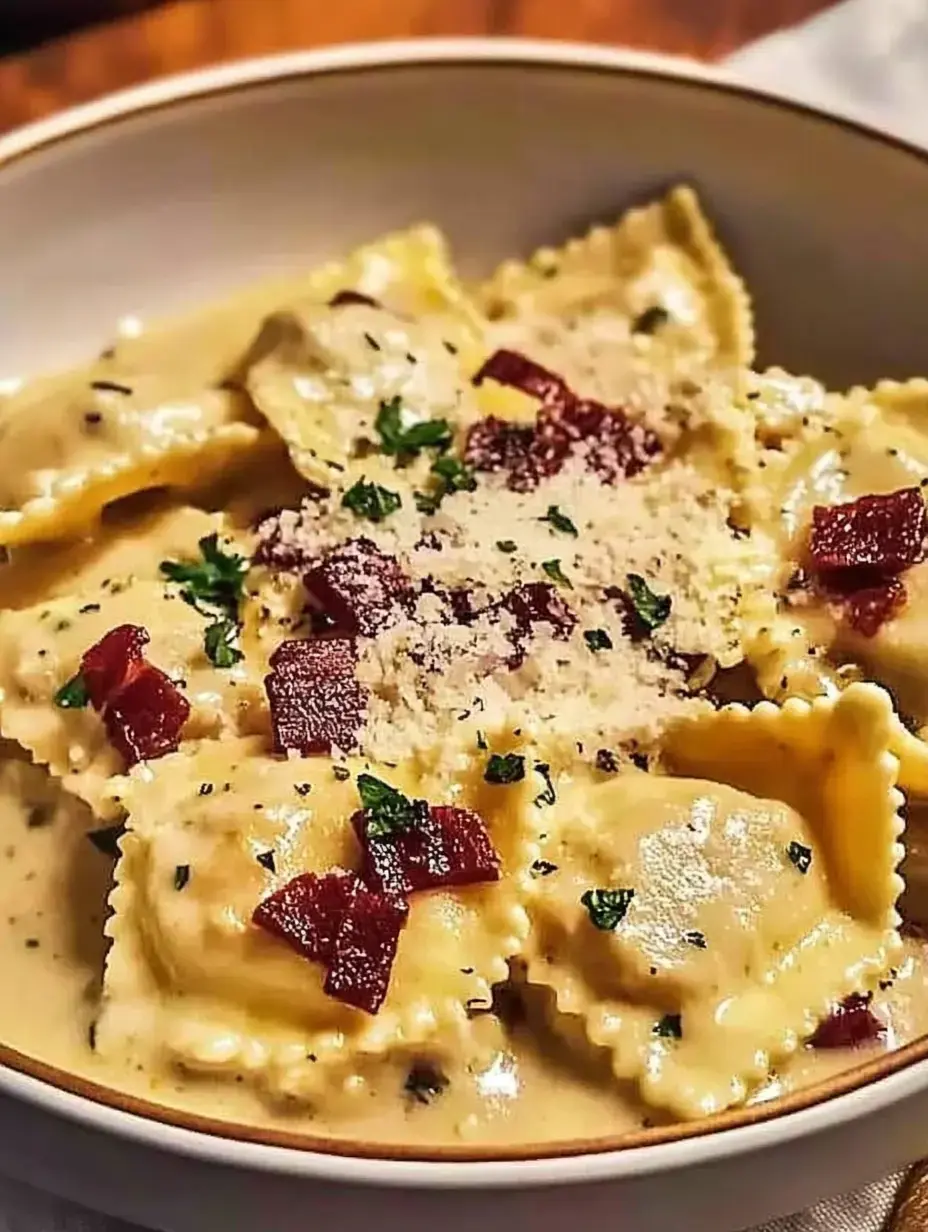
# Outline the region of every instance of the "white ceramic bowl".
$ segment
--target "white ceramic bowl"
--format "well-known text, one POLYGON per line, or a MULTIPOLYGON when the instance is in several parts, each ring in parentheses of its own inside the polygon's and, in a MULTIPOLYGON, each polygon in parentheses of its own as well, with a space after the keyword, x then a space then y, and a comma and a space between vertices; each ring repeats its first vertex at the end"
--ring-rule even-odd
MULTIPOLYGON (((0 376, 57 366, 98 349, 125 313, 163 314, 264 274, 299 268, 390 227, 429 217, 448 228, 465 270, 485 269, 497 258, 570 233, 681 177, 697 184, 757 299, 762 362, 778 362, 841 384, 928 370, 928 156, 873 132, 716 81, 706 70, 625 53, 552 44, 463 41, 348 48, 251 62, 158 83, 55 118, 0 140, 0 376)), ((45 1187, 169 1232, 302 1232, 312 1224, 391 1232, 411 1226, 494 1231, 524 1221, 538 1231, 604 1222, 615 1232, 726 1232, 867 1180, 928 1151, 928 1040, 808 1093, 692 1127, 644 1132, 631 1140, 521 1159, 458 1158, 437 1151, 431 1159, 335 1154, 323 1142, 262 1135, 167 1113, 111 1095, 0 1047, 0 1167, 45 1187)))

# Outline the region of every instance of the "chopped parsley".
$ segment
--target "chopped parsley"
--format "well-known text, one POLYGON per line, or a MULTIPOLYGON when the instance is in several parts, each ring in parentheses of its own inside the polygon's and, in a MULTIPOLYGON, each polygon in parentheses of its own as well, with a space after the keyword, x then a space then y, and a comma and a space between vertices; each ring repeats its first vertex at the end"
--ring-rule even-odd
POLYGON ((531 866, 531 871, 534 876, 543 877, 549 876, 558 870, 558 866, 550 861, 540 859, 533 862, 531 866))
POLYGON ((556 530, 577 538, 579 533, 575 524, 567 515, 563 513, 557 505, 550 505, 546 514, 538 520, 548 523, 556 530))
POLYGON ((234 552, 228 552, 220 547, 218 534, 214 533, 200 539, 198 544, 202 559, 198 561, 161 561, 160 570, 168 579, 181 585, 181 598, 199 611, 211 616, 221 613, 231 620, 235 619, 243 592, 244 580, 249 567, 246 558, 234 552))
POLYGON ((238 636, 239 626, 236 621, 227 619, 217 621, 207 627, 204 637, 204 647, 206 655, 217 668, 226 669, 234 666, 244 658, 243 652, 234 644, 238 636))
POLYGON ((444 419, 425 420, 404 424, 404 414, 401 398, 397 396, 387 401, 381 401, 374 427, 381 439, 381 452, 393 456, 416 456, 425 448, 447 449, 454 437, 450 424, 444 419))
POLYGON ((376 483, 368 483, 364 479, 360 479, 344 493, 341 503, 343 507, 350 509, 357 517, 366 519, 375 523, 380 523, 401 507, 402 502, 399 494, 389 490, 376 483))
POLYGON ((431 515, 436 512, 440 504, 440 497, 416 490, 413 493, 414 503, 418 512, 427 515, 431 515))
POLYGON ((601 931, 614 931, 624 918, 635 895, 635 891, 629 887, 619 889, 595 889, 586 891, 582 896, 580 901, 587 910, 592 924, 601 931))
POLYGON ((806 874, 811 865, 812 859, 812 848, 796 841, 791 841, 788 846, 787 851, 788 858, 801 874, 806 874))
POLYGON ((631 328, 633 334, 652 334, 671 319, 670 314, 665 308, 659 305, 654 305, 642 312, 633 322, 631 328))
POLYGON ((655 630, 665 623, 671 613, 672 603, 670 596, 658 595, 651 590, 642 576, 635 574, 627 574, 628 595, 637 618, 649 633, 655 630))
POLYGON ((551 805, 556 802, 556 793, 550 775, 550 766, 545 763, 537 762, 534 767, 535 771, 542 779, 545 785, 544 789, 540 794, 535 797, 534 802, 535 806, 551 805))
POLYGON ((478 483, 472 471, 460 460, 450 456, 445 456, 436 459, 431 468, 431 472, 443 485, 442 495, 453 492, 464 491, 474 491, 478 483))
POLYGON ((175 869, 173 882, 175 891, 181 891, 186 887, 190 879, 190 864, 178 864, 175 869))
POLYGON ((116 859, 120 857, 119 841, 126 831, 124 823, 88 831, 87 837, 92 844, 103 854, 116 859))
POLYGON ((64 709, 80 709, 85 707, 90 699, 82 673, 78 672, 57 690, 54 696, 54 701, 57 706, 64 709))
POLYGON ((524 756, 514 753, 504 755, 492 754, 488 760, 484 773, 484 780, 488 783, 499 785, 507 785, 523 780, 525 776, 524 756))
POLYGON ((427 1063, 417 1063, 412 1066, 407 1075, 404 1085, 404 1092, 420 1104, 427 1105, 443 1093, 449 1084, 449 1080, 442 1072, 432 1065, 427 1063))
POLYGON ((700 930, 694 929, 686 929, 682 935, 683 941, 687 944, 703 950, 707 948, 707 943, 705 935, 700 930))
POLYGON ((555 559, 542 562, 542 568, 546 575, 552 579, 556 584, 564 588, 573 589, 573 585, 563 572, 560 561, 555 559))
POLYGON ((424 801, 411 800, 390 785, 366 773, 358 774, 357 785, 364 813, 366 834, 369 838, 384 839, 407 830, 416 824, 428 807, 424 801))
POLYGON ((271 873, 276 873, 276 868, 275 855, 273 851, 269 850, 257 854, 256 859, 259 864, 271 873))
POLYGON ((657 1036, 662 1038, 677 1039, 682 1039, 682 1028, 681 1015, 677 1014, 666 1014, 653 1026, 653 1033, 657 1036))
POLYGON ((613 649, 613 643, 609 634, 605 629, 595 629, 584 631, 583 637, 590 650, 594 652, 613 649))
POLYGON ((511 540, 500 540, 496 542, 496 548, 500 551, 506 554, 513 554, 517 549, 517 545, 515 541, 511 540))

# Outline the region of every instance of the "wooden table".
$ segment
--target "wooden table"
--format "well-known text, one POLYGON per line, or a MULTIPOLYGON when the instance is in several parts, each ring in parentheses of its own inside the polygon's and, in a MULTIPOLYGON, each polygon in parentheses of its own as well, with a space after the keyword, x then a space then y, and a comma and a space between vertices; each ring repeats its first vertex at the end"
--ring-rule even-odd
POLYGON ((804 19, 836 0, 174 0, 152 10, 95 27, 32 52, 0 62, 0 131, 81 101, 162 75, 244 56, 365 39, 438 35, 515 35, 582 40, 647 48, 713 59, 758 36, 804 19))

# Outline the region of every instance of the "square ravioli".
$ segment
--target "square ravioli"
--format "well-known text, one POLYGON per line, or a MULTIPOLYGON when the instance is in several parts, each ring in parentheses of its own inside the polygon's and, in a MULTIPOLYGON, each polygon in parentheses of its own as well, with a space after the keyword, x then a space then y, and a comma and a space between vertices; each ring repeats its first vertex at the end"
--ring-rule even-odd
POLYGON ((345 874, 362 868, 362 851, 353 818, 360 806, 358 774, 372 769, 361 761, 334 764, 329 758, 289 759, 270 756, 255 741, 205 741, 136 771, 113 787, 130 812, 107 931, 112 939, 96 1045, 102 1054, 145 1066, 154 1074, 176 1065, 192 1071, 245 1075, 266 1095, 325 1102, 359 1085, 370 1060, 423 1045, 450 1046, 467 1028, 468 1012, 491 1005, 491 985, 507 977, 507 960, 522 949, 529 925, 522 903, 535 853, 533 791, 528 783, 501 790, 468 773, 444 785, 413 774, 372 768, 392 784, 439 804, 472 809, 481 819, 500 859, 498 880, 411 893, 384 1004, 373 1016, 327 993, 322 966, 252 922, 256 908, 297 878, 345 874))

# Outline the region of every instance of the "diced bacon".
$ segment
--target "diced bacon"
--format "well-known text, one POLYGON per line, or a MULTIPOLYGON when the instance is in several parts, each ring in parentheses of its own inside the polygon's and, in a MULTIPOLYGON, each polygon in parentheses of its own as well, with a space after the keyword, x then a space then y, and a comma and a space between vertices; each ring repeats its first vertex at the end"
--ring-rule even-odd
POLYGON ((330 551, 303 579, 312 605, 330 619, 339 632, 353 635, 374 636, 397 621, 402 615, 410 594, 410 583, 395 558, 380 551, 373 542, 365 538, 358 538, 342 544, 330 551))
POLYGON ((257 905, 252 918, 254 923, 288 944, 306 958, 327 964, 332 957, 336 936, 343 920, 353 901, 358 880, 355 874, 346 872, 318 876, 310 873, 299 875, 257 905))
POLYGON ((251 918, 254 924, 290 946, 304 958, 322 963, 328 970, 323 990, 330 996, 372 1015, 378 1011, 387 993, 399 937, 409 912, 404 901, 386 897, 365 886, 354 873, 333 872, 320 876, 310 873, 300 875, 257 905, 251 918))
POLYGON ((552 465, 554 458, 564 458, 570 451, 582 452, 585 464, 603 483, 613 485, 623 479, 637 475, 661 452, 662 446, 658 436, 642 424, 631 420, 622 409, 609 408, 590 400, 575 400, 561 407, 543 408, 538 419, 536 453, 542 456, 542 465, 552 465))
POLYGON ((568 640, 577 624, 577 616, 560 595, 554 586, 548 583, 532 582, 518 586, 506 594, 488 609, 488 614, 505 612, 514 619, 514 627, 509 634, 516 652, 509 662, 511 669, 520 666, 524 656, 523 644, 538 624, 546 624, 551 626, 554 636, 560 640, 568 640))
POLYGON ((819 1049, 848 1048, 885 1039, 887 1032, 886 1025, 874 1015, 869 1007, 871 995, 852 994, 843 1001, 819 1025, 809 1042, 814 1047, 819 1049))
POLYGON ((310 508, 325 499, 330 495, 325 488, 312 483, 298 510, 279 508, 266 510, 253 522, 258 542, 251 558, 254 564, 285 572, 298 572, 306 569, 315 561, 316 553, 302 542, 303 533, 310 516, 310 508))
POLYGON ((86 651, 82 658, 80 670, 91 702, 96 710, 102 710, 111 694, 126 680, 132 666, 142 661, 144 647, 151 640, 147 630, 138 626, 125 624, 116 627, 106 633, 102 639, 86 651))
POLYGON ((846 599, 844 604, 846 619, 850 627, 865 637, 872 638, 878 633, 883 624, 895 617, 905 605, 907 597, 905 586, 899 578, 893 577, 852 593, 846 599))
POLYGON ((511 423, 494 416, 489 416, 472 425, 467 431, 463 451, 464 461, 474 469, 490 473, 504 470, 510 475, 529 469, 535 435, 534 426, 511 423))
POLYGON ((446 806, 432 806, 405 829, 382 837, 368 837, 364 811, 355 812, 352 821, 364 854, 363 874, 366 883, 385 894, 403 897, 413 892, 451 886, 498 880, 499 874, 499 857, 479 815, 469 810, 446 806))
POLYGON ((328 306, 335 307, 354 305, 363 305, 379 309, 382 305, 375 299, 367 295, 351 289, 339 290, 328 302, 328 306))
POLYGON ((335 940, 324 991, 334 998, 372 1015, 377 1013, 387 994, 400 933, 406 923, 408 908, 404 901, 380 894, 359 883, 351 906, 343 919, 335 940))
POLYGON ((275 650, 270 659, 271 672, 265 679, 265 687, 269 700, 277 752, 298 751, 304 756, 331 753, 334 748, 345 752, 356 747, 366 703, 366 692, 354 677, 356 658, 354 640, 347 638, 321 638, 285 642, 275 650))
POLYGON ((474 385, 479 386, 487 379, 491 379, 505 386, 515 388, 528 395, 537 398, 543 402, 572 399, 573 395, 562 378, 519 352, 503 349, 497 351, 488 358, 472 379, 474 385))
POLYGON ((914 487, 887 494, 866 495, 843 505, 814 507, 808 555, 817 571, 865 567, 875 568, 887 574, 896 574, 923 560, 925 555, 925 538, 928 527, 925 504, 919 488, 914 487))
POLYGON ((189 702, 165 673, 146 661, 133 666, 129 679, 111 695, 103 713, 103 718, 111 743, 122 754, 128 767, 144 760, 155 760, 179 748, 181 730, 189 717, 190 707, 189 702))

